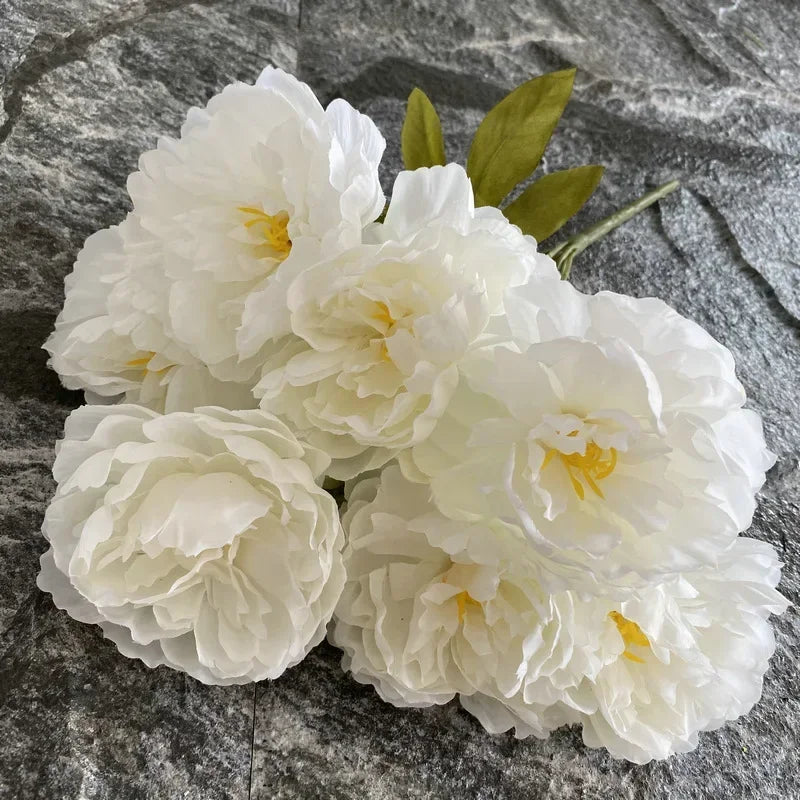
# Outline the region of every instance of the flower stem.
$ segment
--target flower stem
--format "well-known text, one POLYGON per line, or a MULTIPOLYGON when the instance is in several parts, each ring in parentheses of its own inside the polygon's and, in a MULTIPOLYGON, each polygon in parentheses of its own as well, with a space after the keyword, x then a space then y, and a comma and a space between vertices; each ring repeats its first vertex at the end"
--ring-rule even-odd
POLYGON ((564 280, 568 279, 574 258, 590 245, 609 233, 648 207, 677 189, 680 181, 672 180, 660 186, 596 224, 562 242, 549 251, 548 255, 555 260, 561 276, 564 280))

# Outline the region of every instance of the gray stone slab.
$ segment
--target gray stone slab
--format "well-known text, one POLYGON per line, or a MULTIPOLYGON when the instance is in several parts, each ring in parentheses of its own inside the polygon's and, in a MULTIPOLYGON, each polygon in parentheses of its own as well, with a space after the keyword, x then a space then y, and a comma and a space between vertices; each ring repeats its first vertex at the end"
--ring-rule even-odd
POLYGON ((778 649, 767 674, 763 699, 750 715, 702 737, 696 753, 639 768, 583 748, 577 730, 560 731, 547 742, 489 736, 458 707, 398 712, 340 673, 336 651, 325 644, 282 679, 253 688, 209 688, 164 669, 152 671, 120 657, 98 632, 69 619, 34 589, 41 516, 50 491, 50 447, 77 396, 60 389, 38 350, 62 300, 61 282, 86 234, 125 215, 124 179, 159 133, 175 133, 185 111, 235 78, 252 78, 267 61, 295 71, 327 100, 341 95, 375 117, 388 141, 383 178, 388 191, 400 163, 398 140, 406 95, 415 84, 427 90, 441 112, 450 158, 462 160, 481 115, 509 89, 531 75, 573 64, 580 68, 575 95, 544 162, 547 171, 593 161, 608 166, 600 190, 567 231, 576 230, 670 177, 681 178, 683 189, 585 253, 573 271, 578 287, 659 296, 704 326, 733 351, 753 405, 764 417, 768 441, 777 454, 751 534, 774 543, 786 562, 782 590, 796 604, 800 598, 800 413, 800 260, 795 252, 800 236, 800 6, 793 0, 534 0, 493 3, 430 0, 408 3, 342 0, 239 2, 4 0, 0 5, 0 450, 0 792, 2 798, 547 798, 790 798, 800 796, 800 688, 795 663, 800 621, 794 607, 776 623, 778 649))

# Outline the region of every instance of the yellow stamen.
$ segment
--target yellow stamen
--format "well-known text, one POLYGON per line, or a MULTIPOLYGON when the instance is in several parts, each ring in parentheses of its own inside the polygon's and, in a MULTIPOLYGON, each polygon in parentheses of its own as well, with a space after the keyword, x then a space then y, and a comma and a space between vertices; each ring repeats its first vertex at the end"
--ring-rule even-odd
MULTIPOLYGON (((378 300, 375 304, 377 309, 370 317, 374 320, 381 323, 386 326, 386 334, 396 323, 386 303, 378 300)), ((385 338, 381 341, 380 352, 381 359, 388 362, 392 361, 385 338)))
POLYGON ((156 352, 150 351, 146 356, 134 359, 126 362, 125 366, 138 369, 146 373, 151 372, 155 374, 162 374, 171 368, 168 366, 158 370, 149 370, 149 364, 156 355, 156 352))
POLYGON ((615 448, 609 448, 609 458, 605 461, 599 461, 595 467, 594 478, 599 480, 609 476, 613 472, 616 467, 617 461, 617 452, 615 448))
MULTIPOLYGON (((617 464, 617 451, 613 448, 609 448, 608 456, 604 456, 604 450, 595 443, 591 442, 586 445, 585 453, 564 454, 555 448, 551 448, 546 452, 541 469, 545 468, 556 455, 560 458, 568 474, 572 487, 579 499, 583 500, 585 496, 585 491, 580 477, 599 498, 604 499, 604 495, 596 482, 611 475, 617 464)), ((567 435, 572 436, 576 435, 576 431, 567 435)))
POLYGON ((459 623, 462 623, 465 615, 467 603, 469 604, 480 607, 480 603, 472 598, 470 594, 466 591, 461 591, 456 597, 459 623))
POLYGON ((626 618, 620 613, 616 611, 611 611, 608 615, 614 622, 626 646, 625 650, 622 654, 625 658, 636 663, 645 663, 645 660, 631 652, 628 648, 631 646, 650 647, 650 643, 648 638, 641 629, 638 624, 626 618))
POLYGON ((380 301, 376 303, 377 311, 371 315, 373 319, 384 324, 389 328, 393 326, 396 322, 391 313, 386 303, 380 301))
POLYGON ((458 615, 459 623, 463 622, 468 594, 464 590, 456 596, 458 615))
POLYGON ((243 224, 248 229, 253 229, 264 239, 263 243, 256 246, 257 258, 270 257, 275 258, 279 261, 283 261, 289 255, 292 245, 288 232, 289 214, 283 210, 272 216, 257 207, 241 206, 237 210, 252 217, 243 224))
MULTIPOLYGON (((455 600, 456 600, 459 624, 462 623, 466 612, 467 603, 479 607, 482 605, 471 596, 465 589, 455 596, 455 600)), ((441 582, 447 584, 449 575, 445 574, 441 582)))

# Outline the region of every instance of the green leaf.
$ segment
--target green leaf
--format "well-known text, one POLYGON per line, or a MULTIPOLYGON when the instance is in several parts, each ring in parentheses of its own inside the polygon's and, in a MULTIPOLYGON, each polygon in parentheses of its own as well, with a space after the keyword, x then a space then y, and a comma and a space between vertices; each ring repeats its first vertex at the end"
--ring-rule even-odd
POLYGON ((515 89, 490 110, 480 124, 472 141, 467 162, 467 171, 472 181, 477 205, 498 206, 517 184, 529 177, 538 165, 547 144, 571 94, 576 69, 570 69, 544 75, 528 81, 515 89))
POLYGON ((405 168, 411 170, 418 168, 445 164, 445 149, 440 120, 435 108, 424 92, 418 88, 414 88, 408 99, 406 115, 401 134, 401 146, 405 168))
POLYGON ((595 190, 604 172, 604 167, 597 165, 587 165, 545 175, 530 186, 515 200, 502 211, 506 217, 521 228, 523 232, 531 235, 538 241, 542 241, 551 235, 580 210, 595 190))

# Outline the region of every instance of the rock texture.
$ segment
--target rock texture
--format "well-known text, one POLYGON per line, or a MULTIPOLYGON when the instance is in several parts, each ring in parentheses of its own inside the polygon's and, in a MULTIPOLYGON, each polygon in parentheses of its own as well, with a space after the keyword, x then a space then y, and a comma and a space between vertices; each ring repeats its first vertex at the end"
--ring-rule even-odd
POLYGON ((776 622, 778 650, 767 675, 763 700, 750 715, 703 737, 696 753, 641 768, 583 748, 577 731, 561 731, 545 743, 490 736, 457 707, 401 713, 340 673, 336 651, 325 645, 277 682, 242 688, 210 688, 163 668, 153 671, 121 657, 96 629, 73 622, 35 588, 41 517, 53 485, 48 471, 64 417, 81 398, 61 389, 39 349, 62 302, 62 280, 87 234, 121 219, 126 210, 125 177, 159 134, 176 132, 187 107, 202 102, 232 79, 252 79, 266 62, 287 68, 311 83, 325 101, 341 95, 375 117, 389 141, 385 166, 387 189, 399 165, 399 134, 405 98, 415 84, 425 89, 440 109, 451 159, 462 159, 478 118, 507 90, 533 74, 573 64, 580 69, 573 101, 546 156, 546 170, 599 161, 609 168, 597 194, 571 227, 576 230, 668 178, 680 177, 684 188, 583 255, 572 274, 579 287, 660 296, 703 325, 733 351, 753 405, 765 418, 768 441, 777 454, 751 534, 774 543, 786 561, 782 590, 796 603, 800 598, 800 413, 800 269, 795 251, 800 235, 800 6, 792 0, 519 0, 503 3, 455 0, 209 0, 193 3, 177 0, 0 0, 0 569, 0 798, 514 798, 791 798, 800 796, 800 686, 795 665, 800 623, 794 608, 776 622))

